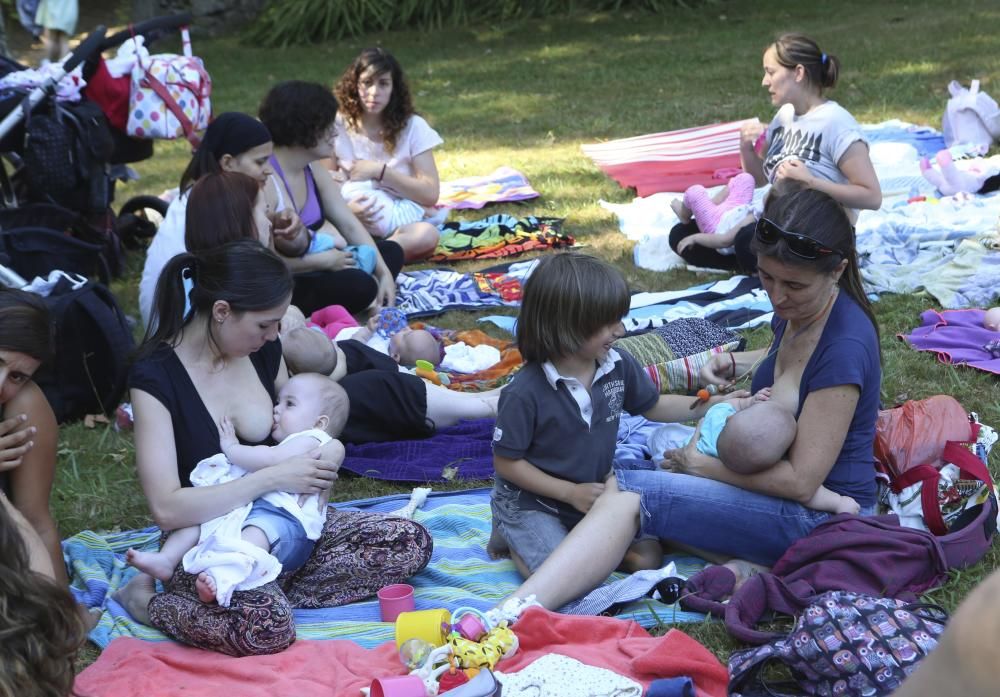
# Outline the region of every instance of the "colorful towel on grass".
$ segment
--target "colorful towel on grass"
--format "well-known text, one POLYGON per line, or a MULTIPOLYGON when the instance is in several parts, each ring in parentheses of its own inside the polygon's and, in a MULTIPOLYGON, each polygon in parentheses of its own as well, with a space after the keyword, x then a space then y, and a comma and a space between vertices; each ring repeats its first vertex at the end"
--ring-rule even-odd
POLYGON ((1000 374, 1000 332, 986 329, 983 324, 985 311, 981 309, 949 310, 941 311, 930 309, 921 314, 921 326, 914 329, 910 335, 899 334, 898 338, 905 341, 916 350, 934 352, 942 363, 953 365, 964 365, 995 374, 1000 374))
POLYGON ((475 259, 505 258, 532 251, 571 246, 576 243, 573 237, 561 231, 562 218, 528 216, 520 218, 507 214, 498 214, 476 221, 454 221, 440 225, 441 236, 436 251, 428 260, 432 262, 454 262, 475 259))
POLYGON ((493 475, 493 458, 491 446, 494 424, 494 419, 464 420, 452 427, 441 429, 432 436, 424 439, 346 445, 346 455, 341 469, 369 478, 405 482, 436 482, 491 479, 493 475))
POLYGON ((501 360, 489 368, 471 373, 446 373, 449 380, 448 389, 461 392, 481 392, 494 389, 508 383, 523 364, 523 359, 519 350, 511 340, 496 339, 479 330, 454 330, 442 329, 420 322, 415 322, 410 325, 413 329, 425 328, 440 336, 446 346, 462 342, 472 347, 484 344, 500 350, 501 360))
POLYGON ((411 319, 435 315, 451 310, 470 310, 491 307, 519 305, 522 284, 538 261, 530 260, 488 269, 472 274, 460 273, 447 269, 431 269, 403 272, 397 278, 397 307, 411 319))
MULTIPOLYGON (((431 495, 425 505, 414 518, 427 527, 434 539, 434 552, 429 566, 409 581, 415 587, 416 609, 474 607, 485 611, 510 593, 522 582, 511 561, 491 561, 484 551, 492 528, 488 488, 431 495)), ((124 564, 124 553, 130 546, 150 551, 157 548, 159 533, 154 527, 143 530, 101 534, 85 531, 63 542, 63 549, 72 573, 72 590, 79 600, 90 607, 103 607, 105 611, 89 638, 102 648, 118 636, 130 636, 151 641, 168 641, 164 634, 136 623, 109 595, 137 572, 124 564)), ((379 621, 378 600, 373 599, 337 608, 296 611, 297 637, 305 639, 351 639, 369 649, 394 638, 394 625, 379 621)), ((702 621, 705 616, 649 600, 632 603, 620 616, 650 627, 660 622, 679 623, 702 621)), ((387 513, 405 506, 409 499, 409 493, 339 504, 338 506, 387 513)), ((705 563, 693 557, 670 557, 664 561, 675 561, 682 576, 694 575, 705 563)))
POLYGON ((539 197, 539 193, 532 188, 527 178, 520 172, 512 168, 504 166, 487 175, 466 177, 441 183, 438 207, 454 209, 479 209, 490 203, 520 201, 539 197))

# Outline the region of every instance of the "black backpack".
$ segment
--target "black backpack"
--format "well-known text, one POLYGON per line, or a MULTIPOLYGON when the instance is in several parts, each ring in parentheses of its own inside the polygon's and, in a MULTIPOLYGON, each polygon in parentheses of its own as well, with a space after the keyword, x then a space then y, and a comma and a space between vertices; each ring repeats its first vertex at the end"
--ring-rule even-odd
POLYGON ((87 414, 110 413, 116 408, 126 388, 129 359, 135 345, 128 322, 110 290, 100 283, 88 282, 77 290, 64 278, 46 299, 54 326, 55 356, 36 372, 34 380, 43 391, 60 423, 81 418, 87 414))

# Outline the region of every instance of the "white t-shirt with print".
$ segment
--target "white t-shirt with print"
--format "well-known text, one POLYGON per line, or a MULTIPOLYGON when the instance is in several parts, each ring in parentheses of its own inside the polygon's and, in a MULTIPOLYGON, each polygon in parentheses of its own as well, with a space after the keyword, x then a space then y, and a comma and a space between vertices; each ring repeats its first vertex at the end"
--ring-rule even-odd
POLYGON ((780 163, 787 159, 800 159, 813 175, 838 184, 848 183, 848 179, 837 165, 848 148, 856 141, 864 141, 859 125, 850 113, 834 101, 826 101, 804 115, 796 115, 792 104, 785 104, 778 111, 768 128, 768 148, 763 164, 763 171, 769 182, 773 182, 775 170, 780 163))

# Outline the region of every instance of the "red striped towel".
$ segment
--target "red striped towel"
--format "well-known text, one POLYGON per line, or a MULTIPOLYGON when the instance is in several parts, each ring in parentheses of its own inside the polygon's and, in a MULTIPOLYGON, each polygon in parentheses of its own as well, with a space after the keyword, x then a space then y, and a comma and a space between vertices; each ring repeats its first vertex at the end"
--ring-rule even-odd
POLYGON ((725 183, 729 178, 740 171, 739 152, 739 134, 745 120, 646 135, 581 146, 584 154, 591 158, 599 168, 624 187, 634 187, 640 197, 663 191, 683 191, 689 186, 695 184, 711 186, 725 183))

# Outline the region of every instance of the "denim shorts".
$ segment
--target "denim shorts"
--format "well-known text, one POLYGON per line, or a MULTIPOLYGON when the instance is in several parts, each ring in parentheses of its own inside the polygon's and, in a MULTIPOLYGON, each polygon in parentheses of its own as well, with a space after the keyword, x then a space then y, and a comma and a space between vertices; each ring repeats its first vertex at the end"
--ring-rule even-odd
MULTIPOLYGON (((691 475, 662 471, 615 469, 620 490, 637 493, 640 497, 640 534, 653 536, 708 552, 770 566, 797 540, 809 534, 815 527, 829 518, 832 514, 807 508, 796 502, 752 492, 724 483, 691 475)), ((875 506, 861 509, 861 515, 873 515, 875 506)))
POLYGON ((250 512, 243 524, 244 528, 251 525, 262 530, 271 545, 270 552, 282 565, 282 572, 293 571, 302 566, 310 556, 315 546, 315 541, 309 540, 301 523, 291 514, 285 510, 275 506, 263 499, 259 499, 254 502, 250 512))
POLYGON ((497 481, 491 496, 491 507, 494 526, 507 542, 510 548, 533 573, 564 539, 568 533, 582 518, 584 514, 576 512, 567 513, 553 507, 548 510, 535 510, 535 506, 548 506, 533 495, 505 482, 497 481), (529 507, 522 504, 523 497, 530 497, 535 499, 529 507))

